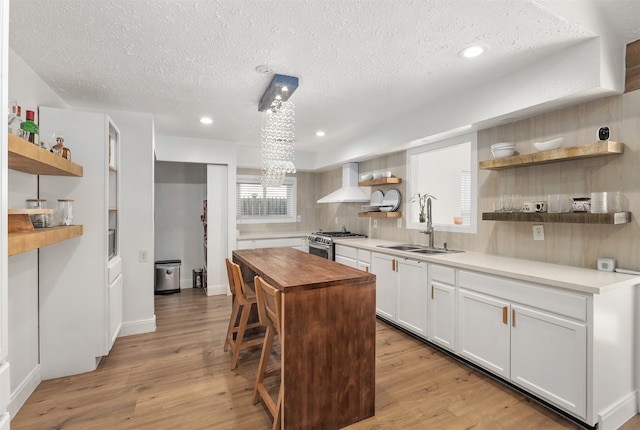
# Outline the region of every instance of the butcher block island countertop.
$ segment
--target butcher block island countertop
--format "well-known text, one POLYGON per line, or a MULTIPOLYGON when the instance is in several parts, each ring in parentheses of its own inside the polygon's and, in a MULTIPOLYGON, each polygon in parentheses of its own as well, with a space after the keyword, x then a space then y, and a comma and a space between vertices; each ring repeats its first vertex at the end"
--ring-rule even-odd
POLYGON ((375 415, 375 275, 355 269, 291 248, 264 248, 233 251, 233 260, 241 266, 245 282, 257 274, 282 292, 283 310, 281 349, 281 379, 283 386, 282 429, 338 429, 375 415))

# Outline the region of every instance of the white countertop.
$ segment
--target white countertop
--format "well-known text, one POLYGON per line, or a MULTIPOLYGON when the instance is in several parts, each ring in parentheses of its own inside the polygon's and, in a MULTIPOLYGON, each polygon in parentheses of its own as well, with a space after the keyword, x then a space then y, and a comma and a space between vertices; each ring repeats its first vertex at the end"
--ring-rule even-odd
POLYGON ((464 252, 447 254, 431 255, 420 254, 404 251, 398 251, 379 247, 379 245, 392 245, 402 243, 397 242, 365 238, 343 239, 334 238, 334 243, 348 245, 363 249, 391 255, 445 265, 461 269, 465 269, 525 281, 591 294, 601 294, 616 288, 629 287, 640 284, 640 276, 630 275, 613 272, 605 272, 592 269, 561 265, 474 252, 464 252))

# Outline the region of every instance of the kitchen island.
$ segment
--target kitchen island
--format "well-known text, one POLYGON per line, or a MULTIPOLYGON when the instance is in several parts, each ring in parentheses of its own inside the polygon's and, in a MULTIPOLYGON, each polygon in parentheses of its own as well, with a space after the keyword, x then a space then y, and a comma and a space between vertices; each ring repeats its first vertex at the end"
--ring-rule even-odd
POLYGON ((372 416, 375 411, 375 275, 355 269, 291 248, 265 248, 233 251, 233 259, 241 268, 246 282, 258 275, 282 292, 283 316, 281 331, 281 379, 283 386, 282 429, 337 429, 372 416))

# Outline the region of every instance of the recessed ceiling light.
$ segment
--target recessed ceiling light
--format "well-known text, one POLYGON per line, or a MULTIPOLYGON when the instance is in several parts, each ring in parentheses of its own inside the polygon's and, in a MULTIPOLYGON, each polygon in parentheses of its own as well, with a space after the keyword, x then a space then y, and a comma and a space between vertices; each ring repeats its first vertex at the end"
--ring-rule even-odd
POLYGON ((482 45, 473 45, 468 47, 467 47, 460 51, 458 55, 462 58, 474 58, 479 56, 483 54, 488 49, 486 46, 482 45))
POLYGON ((316 136, 321 137, 325 136, 325 132, 320 130, 321 131, 317 131, 316 134, 316 136))
POLYGON ((263 75, 271 75, 274 73, 272 69, 267 65, 259 65, 255 67, 256 72, 257 72, 263 75))
POLYGON ((211 118, 207 117, 203 117, 199 119, 202 124, 212 124, 213 120, 211 118))

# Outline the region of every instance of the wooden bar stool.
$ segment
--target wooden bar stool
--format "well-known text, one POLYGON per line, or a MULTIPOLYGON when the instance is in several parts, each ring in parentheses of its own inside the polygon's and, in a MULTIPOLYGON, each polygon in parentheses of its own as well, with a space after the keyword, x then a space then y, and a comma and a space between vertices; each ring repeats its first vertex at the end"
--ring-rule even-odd
POLYGON ((276 374, 281 371, 280 366, 273 369, 267 370, 267 366, 270 356, 275 336, 282 340, 280 332, 282 312, 281 292, 277 289, 269 284, 260 277, 256 275, 254 284, 256 290, 259 318, 261 323, 267 327, 262 350, 254 393, 254 405, 258 403, 260 397, 262 397, 263 402, 273 417, 273 430, 280 428, 282 396, 283 396, 282 381, 280 384, 277 402, 274 402, 263 383, 265 377, 276 374))
POLYGON ((230 289, 232 293, 232 311, 224 346, 224 351, 231 347, 232 353, 231 370, 236 368, 240 350, 260 344, 262 341, 262 337, 249 340, 244 339, 246 330, 261 326, 261 322, 249 323, 248 322, 252 307, 257 304, 256 295, 248 289, 243 280, 240 267, 227 258, 225 260, 227 268, 230 289), (238 322, 238 315, 241 316, 238 322))

